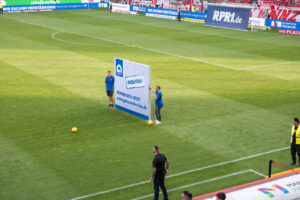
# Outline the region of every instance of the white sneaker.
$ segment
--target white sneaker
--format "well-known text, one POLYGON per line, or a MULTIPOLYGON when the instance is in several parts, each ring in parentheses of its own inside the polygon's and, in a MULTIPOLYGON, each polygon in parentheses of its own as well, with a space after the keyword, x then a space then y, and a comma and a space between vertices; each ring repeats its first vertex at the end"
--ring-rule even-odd
POLYGON ((155 120, 154 123, 157 123, 158 121, 159 120, 155 120))
POLYGON ((155 124, 161 124, 161 122, 159 121, 155 121, 155 124))

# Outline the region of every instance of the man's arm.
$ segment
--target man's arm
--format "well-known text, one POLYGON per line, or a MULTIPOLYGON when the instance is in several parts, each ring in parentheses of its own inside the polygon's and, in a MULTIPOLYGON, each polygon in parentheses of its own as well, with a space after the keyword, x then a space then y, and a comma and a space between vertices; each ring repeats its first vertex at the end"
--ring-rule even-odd
POLYGON ((170 164, 169 160, 166 160, 166 173, 168 173, 168 169, 170 165, 170 164))
POLYGON ((153 89, 149 84, 149 88, 152 92, 152 93, 153 96, 156 100, 157 98, 155 91, 157 90, 153 89))
POLYGON ((157 169, 154 167, 153 166, 152 175, 150 179, 150 181, 153 181, 154 175, 155 177, 156 171, 157 169))
POLYGON ((156 90, 152 91, 152 96, 153 94, 154 99, 158 99, 157 98, 155 91, 156 90))

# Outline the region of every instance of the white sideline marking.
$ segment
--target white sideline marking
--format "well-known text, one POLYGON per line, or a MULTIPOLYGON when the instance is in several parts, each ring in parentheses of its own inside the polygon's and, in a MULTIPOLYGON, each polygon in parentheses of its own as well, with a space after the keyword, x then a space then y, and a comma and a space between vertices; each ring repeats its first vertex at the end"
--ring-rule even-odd
MULTIPOLYGON (((238 175, 243 174, 249 172, 251 172, 261 176, 266 177, 260 173, 252 169, 247 169, 249 170, 245 170, 238 172, 233 173, 218 177, 202 181, 186 185, 170 189, 168 189, 168 192, 176 191, 177 190, 186 188, 198 185, 205 183, 211 182, 222 179, 238 175)), ((148 194, 150 195, 145 195, 137 198, 131 199, 134 200, 139 200, 154 196, 152 195, 154 194, 148 194)), ((162 194, 162 192, 159 193, 162 194)))
MULTIPOLYGON (((240 158, 229 161, 227 161, 211 165, 190 170, 185 171, 178 173, 173 174, 168 176, 165 177, 168 178, 179 176, 184 174, 193 173, 191 172, 201 171, 207 169, 224 165, 231 163, 237 162, 248 159, 264 155, 280 151, 288 149, 290 147, 284 147, 282 148, 276 149, 269 151, 252 155, 250 156, 240 158)), ((77 197, 72 199, 73 200, 85 199, 86 198, 103 194, 132 187, 148 183, 150 183, 149 179, 148 181, 144 181, 128 185, 103 191, 98 192, 91 194, 86 195, 77 197)), ((260 175, 266 177, 262 174, 260 174, 260 175)), ((254 171, 258 174, 259 172, 254 171)))
POLYGON ((136 46, 138 45, 133 45, 116 41, 108 39, 102 37, 89 35, 87 34, 74 32, 65 30, 59 29, 55 27, 51 27, 39 24, 28 22, 21 20, 20 22, 37 26, 49 29, 52 29, 61 32, 65 32, 73 34, 75 34, 83 36, 101 40, 109 42, 126 46, 130 47, 137 48, 145 50, 154 52, 171 56, 185 59, 194 61, 208 64, 221 67, 230 69, 235 70, 240 70, 237 68, 225 65, 214 63, 212 63, 208 61, 200 59, 198 59, 190 57, 183 56, 167 52, 165 52, 157 50, 144 47, 136 46))
POLYGON ((298 62, 300 61, 300 60, 295 60, 297 61, 291 61, 281 62, 269 64, 261 65, 255 65, 241 68, 241 70, 249 70, 257 68, 268 67, 274 66, 278 65, 287 64, 298 62))

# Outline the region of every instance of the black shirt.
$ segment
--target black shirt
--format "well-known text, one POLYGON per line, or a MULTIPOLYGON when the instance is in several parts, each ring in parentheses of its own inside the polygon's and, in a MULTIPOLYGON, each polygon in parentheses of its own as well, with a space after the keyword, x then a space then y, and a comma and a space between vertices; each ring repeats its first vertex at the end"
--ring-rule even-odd
POLYGON ((295 131, 293 135, 293 137, 292 144, 295 145, 296 143, 296 132, 298 128, 298 127, 295 126, 294 132, 295 131))
POLYGON ((167 159, 164 154, 158 154, 154 157, 153 162, 152 168, 156 168, 156 172, 155 177, 164 177, 166 173, 165 164, 165 163, 167 160, 167 159))

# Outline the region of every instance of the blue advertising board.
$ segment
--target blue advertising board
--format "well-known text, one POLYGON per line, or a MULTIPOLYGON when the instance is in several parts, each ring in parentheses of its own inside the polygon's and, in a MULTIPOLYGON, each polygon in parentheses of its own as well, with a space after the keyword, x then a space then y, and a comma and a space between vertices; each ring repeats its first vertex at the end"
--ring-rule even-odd
POLYGON ((38 5, 32 5, 14 6, 6 6, 3 8, 4 12, 19 12, 38 11, 44 11, 55 10, 74 9, 78 9, 97 8, 107 8, 109 7, 108 3, 74 3, 70 4, 56 4, 38 5))
POLYGON ((185 18, 189 18, 196 19, 205 20, 206 18, 206 13, 202 12, 197 12, 185 11, 181 11, 181 17, 185 18))
MULTIPOLYGON (((178 15, 177 10, 173 9, 154 8, 151 7, 135 6, 131 5, 130 7, 130 11, 135 12, 139 12, 153 14, 163 15, 172 16, 176 16, 178 15)), ((189 18, 205 20, 206 16, 206 13, 198 12, 185 11, 181 11, 181 17, 184 18, 189 18)))
POLYGON ((250 8, 243 8, 233 7, 221 6, 209 5, 208 7, 206 21, 205 20, 205 25, 217 27, 230 28, 230 29, 247 30, 250 14, 250 8))
MULTIPOLYGON (((281 20, 277 20, 276 23, 276 28, 278 29, 295 30, 300 31, 300 22, 286 21, 281 20)), ((269 27, 274 28, 274 20, 270 19, 266 19, 265 23, 266 24, 264 25, 269 27)))

